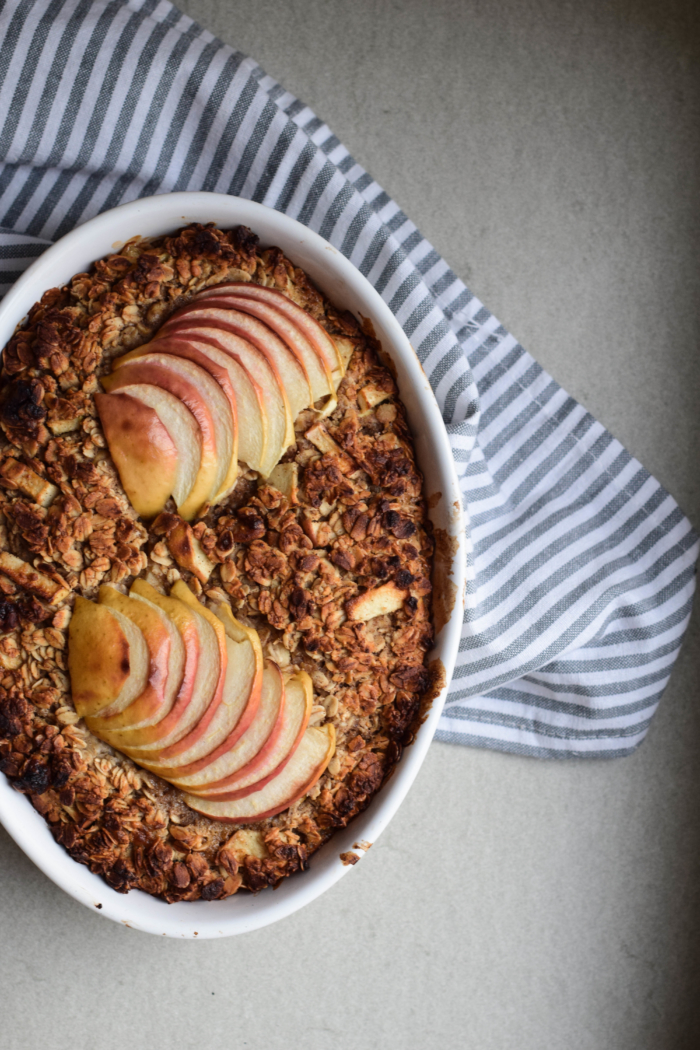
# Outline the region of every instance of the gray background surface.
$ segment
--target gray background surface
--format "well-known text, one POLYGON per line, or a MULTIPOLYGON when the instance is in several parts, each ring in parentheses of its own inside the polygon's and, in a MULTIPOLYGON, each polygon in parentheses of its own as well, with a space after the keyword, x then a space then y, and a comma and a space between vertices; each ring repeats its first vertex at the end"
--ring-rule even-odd
MULTIPOLYGON (((699 634, 697 616, 648 739, 632 758, 607 762, 545 762, 435 744, 409 797, 387 833, 346 879, 306 910, 267 930, 220 942, 182 943, 142 936, 92 915, 53 886, 0 830, 0 1044, 1 1050, 146 1048, 292 1050, 425 1050, 695 1050, 700 1044, 700 713, 698 706, 699 634)), ((545 0, 187 0, 179 5, 226 41, 257 58, 270 74, 311 105, 412 218, 470 287, 553 375, 619 437, 700 523, 698 455, 699 328, 700 9, 694 0, 631 0, 624 2, 545 0)))

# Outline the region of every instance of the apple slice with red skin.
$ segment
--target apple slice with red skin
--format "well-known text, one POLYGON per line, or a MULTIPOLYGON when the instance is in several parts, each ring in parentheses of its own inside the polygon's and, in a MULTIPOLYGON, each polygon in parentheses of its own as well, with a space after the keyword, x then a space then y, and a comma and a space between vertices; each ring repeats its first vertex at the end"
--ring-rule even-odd
POLYGON ((110 585, 102 585, 99 591, 99 602, 120 613, 133 623, 143 634, 149 653, 149 678, 145 689, 134 701, 122 710, 114 710, 110 707, 87 719, 86 724, 98 736, 115 729, 153 724, 171 707, 183 676, 185 660, 184 646, 175 628, 164 614, 154 606, 142 599, 129 597, 110 585))
POLYGON ((257 713, 261 699, 263 675, 263 660, 262 647, 257 632, 240 623, 233 615, 229 607, 222 605, 217 609, 217 615, 223 626, 227 637, 228 664, 223 699, 205 734, 186 752, 181 752, 173 762, 171 768, 157 770, 164 779, 169 779, 173 775, 193 774, 232 749, 249 728, 257 713))
POLYGON ((177 467, 171 493, 180 511, 190 495, 197 480, 201 465, 202 437, 200 429, 194 417, 179 398, 157 386, 149 384, 135 384, 121 389, 120 393, 134 398, 155 411, 177 448, 177 467))
MULTIPOLYGON (((275 412, 274 440, 285 448, 294 441, 294 421, 299 410, 299 387, 290 383, 287 376, 281 371, 274 354, 267 352, 228 320, 230 311, 210 309, 203 303, 190 312, 174 315, 162 329, 159 338, 169 337, 203 339, 210 342, 215 332, 218 338, 215 344, 219 349, 234 353, 265 392, 271 387, 275 392, 268 395, 265 401, 267 416, 272 421, 275 412)), ((310 393, 307 386, 302 407, 306 406, 310 393)))
MULTIPOLYGON (((220 387, 228 406, 233 427, 229 465, 220 483, 219 489, 213 498, 214 503, 231 492, 235 485, 237 475, 238 453, 238 437, 239 429, 237 415, 237 400, 235 391, 231 383, 228 371, 216 367, 210 359, 204 358, 204 362, 194 361, 192 357, 169 347, 169 340, 164 338, 144 345, 116 360, 112 365, 115 370, 131 361, 145 358, 150 361, 154 355, 168 354, 178 358, 184 358, 209 375, 220 387)), ((218 405, 211 406, 215 428, 220 414, 225 415, 224 398, 218 397, 218 405)), ((217 442, 221 436, 217 427, 217 442)), ((210 393, 212 384, 207 384, 210 393)))
POLYGON ((298 747, 307 727, 313 704, 313 686, 309 675, 302 670, 285 683, 286 700, 281 731, 275 745, 269 752, 264 761, 253 760, 249 768, 245 767, 223 787, 212 784, 201 790, 189 790, 199 797, 224 801, 232 801, 246 796, 261 789, 281 772, 298 747))
MULTIPOLYGON (((177 357, 152 352, 123 367, 135 370, 152 367, 161 380, 156 384, 177 396, 193 414, 203 434, 203 456, 206 443, 206 427, 211 426, 211 434, 215 450, 216 466, 211 496, 212 500, 219 499, 222 492, 228 491, 227 487, 232 473, 234 484, 237 461, 237 427, 235 415, 235 398, 233 406, 218 383, 203 369, 191 362, 177 357)), ((116 378, 124 369, 119 369, 102 382, 107 390, 124 383, 116 378)))
POLYGON ((304 369, 308 378, 314 403, 321 398, 335 395, 335 385, 332 375, 332 370, 328 365, 325 358, 319 354, 305 333, 292 322, 287 315, 269 303, 256 298, 238 296, 232 291, 224 291, 217 295, 205 296, 196 296, 193 302, 200 301, 210 306, 237 310, 249 314, 265 324, 286 344, 304 369))
POLYGON ((95 402, 107 443, 125 492, 138 515, 145 518, 152 518, 162 511, 175 486, 178 464, 177 446, 154 409, 126 393, 116 394, 96 393, 95 402))
POLYGON ((189 362, 166 355, 151 354, 125 365, 102 379, 103 385, 110 393, 134 384, 149 384, 157 386, 179 398, 196 420, 202 436, 202 446, 200 468, 193 488, 179 512, 185 520, 191 520, 218 491, 222 480, 230 465, 233 425, 227 401, 224 410, 229 419, 221 416, 219 398, 225 399, 220 387, 201 369, 189 362), (224 443, 220 447, 218 440, 224 443))
MULTIPOLYGON (((183 677, 172 707, 157 723, 136 729, 123 729, 110 732, 108 736, 103 733, 101 737, 117 749, 140 747, 150 743, 163 746, 162 742, 182 721, 186 710, 192 702, 195 684, 202 685, 200 662, 202 652, 201 625, 207 623, 187 606, 178 600, 162 594, 144 580, 136 579, 129 593, 147 600, 162 611, 175 626, 183 642, 185 654, 185 663, 183 677)), ((216 678, 210 674, 212 689, 216 678)))
POLYGON ((204 301, 194 300, 180 309, 167 321, 162 330, 164 335, 172 331, 181 331, 180 325, 186 322, 189 326, 202 322, 208 326, 220 327, 248 341, 265 356, 278 375, 287 396, 293 421, 303 409, 313 407, 314 399, 305 365, 297 357, 287 343, 280 339, 270 327, 251 314, 234 308, 227 299, 216 299, 204 301))
POLYGON ((152 709, 146 700, 145 691, 130 704, 116 710, 111 708, 101 711, 94 719, 95 726, 102 731, 111 731, 125 727, 137 729, 156 723, 172 708, 184 674, 185 666, 185 648, 179 633, 167 615, 149 602, 137 596, 128 597, 110 584, 100 589, 99 600, 130 621, 141 631, 148 646, 148 635, 149 629, 157 637, 159 623, 167 633, 169 641, 167 668, 163 689, 159 691, 159 701, 152 709))
POLYGON ((116 369, 151 352, 165 353, 187 359, 209 372, 222 388, 228 399, 235 407, 237 423, 238 457, 256 471, 264 458, 267 436, 267 419, 264 408, 263 392, 238 359, 209 344, 196 341, 188 336, 179 338, 163 336, 130 352, 116 360, 112 366, 116 369))
POLYGON ((170 768, 174 759, 188 751, 206 735, 223 701, 228 659, 227 637, 220 620, 205 606, 201 604, 183 581, 178 579, 171 589, 171 596, 180 600, 205 618, 216 634, 218 653, 218 677, 213 694, 200 717, 188 732, 174 743, 151 750, 150 756, 146 750, 132 749, 123 749, 126 753, 141 765, 160 775, 161 770, 170 768))
MULTIPOLYGON (((166 611, 166 601, 177 602, 192 615, 200 652, 190 702, 180 711, 178 702, 168 715, 155 725, 134 731, 127 740, 127 732, 114 734, 113 745, 141 764, 151 761, 157 762, 162 751, 184 738, 195 728, 207 711, 223 681, 220 665, 219 638, 208 620, 196 610, 175 597, 167 599, 158 593, 158 601, 151 595, 153 601, 166 611)), ((138 579, 131 588, 143 593, 149 585, 138 579)), ((111 737, 107 742, 112 743, 111 737)))
POLYGON ((286 393, 277 374, 266 357, 249 342, 221 328, 198 326, 188 328, 189 321, 183 320, 183 327, 172 330, 177 337, 211 345, 241 363, 254 380, 263 396, 264 412, 267 422, 267 442, 264 456, 258 469, 263 476, 268 476, 285 451, 295 440, 292 415, 286 393))
POLYGON ((133 623, 115 610, 77 596, 68 630, 68 665, 74 706, 80 717, 90 717, 107 708, 122 709, 130 704, 147 686, 149 667, 149 654, 143 634, 133 623))
POLYGON ((187 775, 181 771, 181 775, 169 777, 171 783, 183 789, 198 788, 209 783, 222 783, 225 778, 236 776, 240 770, 256 761, 262 763, 275 745, 283 726, 283 715, 286 704, 286 697, 284 681, 278 666, 273 661, 266 661, 264 665, 260 703, 254 719, 246 732, 228 751, 202 764, 196 773, 187 775))
POLYGON ((226 636, 227 666, 222 701, 206 729, 185 751, 178 744, 161 752, 159 764, 148 766, 166 781, 181 772, 194 773, 202 765, 212 760, 214 756, 224 752, 237 742, 252 722, 260 700, 261 677, 256 677, 254 651, 248 640, 237 642, 226 636))
POLYGON ((273 816, 287 809, 306 794, 323 774, 335 751, 335 730, 331 723, 319 727, 307 728, 297 749, 280 773, 259 790, 239 799, 231 801, 220 801, 202 798, 186 793, 183 800, 193 809, 223 823, 253 823, 273 816))
POLYGON ((230 292, 247 298, 256 299, 275 307, 303 332, 331 372, 338 370, 341 376, 345 374, 345 365, 341 354, 331 337, 316 319, 281 291, 250 282, 227 282, 212 288, 206 289, 196 295, 192 301, 206 300, 230 292))

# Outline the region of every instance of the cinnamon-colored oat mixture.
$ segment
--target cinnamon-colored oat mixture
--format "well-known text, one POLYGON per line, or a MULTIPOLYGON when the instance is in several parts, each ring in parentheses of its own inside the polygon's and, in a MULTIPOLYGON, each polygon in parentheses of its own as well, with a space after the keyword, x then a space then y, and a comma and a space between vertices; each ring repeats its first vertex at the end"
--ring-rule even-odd
POLYGON ((304 867, 310 854, 368 804, 412 737, 429 680, 424 658, 432 643, 430 612, 432 540, 409 430, 391 373, 379 360, 377 345, 352 317, 333 308, 278 248, 262 250, 249 230, 194 226, 152 241, 135 239, 63 288, 46 292, 4 350, 0 411, 0 769, 46 819, 57 842, 121 893, 135 887, 170 901, 225 898, 242 887, 255 892, 304 867), (138 575, 164 590, 180 576, 204 602, 229 601, 237 618, 258 629, 265 654, 285 671, 303 667, 313 677, 315 700, 311 725, 334 722, 338 746, 329 768, 310 793, 278 816, 238 830, 195 813, 186 806, 179 792, 90 735, 73 708, 66 659, 67 630, 76 593, 94 600, 100 583, 111 582, 126 590, 138 575), (330 417, 303 411, 296 422, 297 443, 283 458, 299 468, 287 495, 244 468, 233 494, 189 527, 168 511, 148 526, 132 510, 106 449, 93 398, 114 357, 149 340, 169 314, 200 289, 226 280, 249 280, 283 290, 345 344, 352 356, 330 417), (215 565, 210 575, 197 571, 198 553, 215 565))

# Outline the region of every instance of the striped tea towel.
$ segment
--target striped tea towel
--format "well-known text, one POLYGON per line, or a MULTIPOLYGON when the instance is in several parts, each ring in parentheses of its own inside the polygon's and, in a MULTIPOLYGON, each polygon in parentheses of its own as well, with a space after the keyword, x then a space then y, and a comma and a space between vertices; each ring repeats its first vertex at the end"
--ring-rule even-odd
POLYGON ((448 429, 469 517, 467 602, 459 658, 437 739, 547 757, 627 755, 641 742, 665 687, 690 613, 699 540, 674 501, 601 425, 554 382, 461 282, 393 201, 355 161, 323 122, 247 57, 224 45, 163 0, 7 0, 0 4, 0 262, 7 287, 48 243, 103 210, 137 197, 177 190, 201 189, 248 197, 289 214, 326 237, 367 276, 398 318, 429 376, 448 429))

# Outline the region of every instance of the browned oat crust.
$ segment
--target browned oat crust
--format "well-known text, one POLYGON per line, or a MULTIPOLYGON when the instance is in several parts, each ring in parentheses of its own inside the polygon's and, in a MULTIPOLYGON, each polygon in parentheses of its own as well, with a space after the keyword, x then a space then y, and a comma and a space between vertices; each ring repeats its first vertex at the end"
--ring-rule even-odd
POLYGON ((277 248, 262 250, 249 230, 193 226, 150 242, 136 239, 63 288, 47 291, 4 350, 0 418, 0 769, 46 819, 57 841, 121 893, 136 887, 171 901, 224 898, 242 888, 257 891, 304 867, 309 855, 364 808, 391 771, 416 726, 429 678, 424 659, 432 641, 429 607, 432 541, 410 436, 390 371, 380 363, 377 346, 350 315, 336 311, 277 248), (310 794, 276 817, 238 831, 190 811, 179 792, 93 738, 73 710, 66 668, 66 631, 76 593, 92 599, 102 581, 128 587, 138 574, 163 587, 181 576, 203 600, 229 600, 235 614, 258 629, 266 654, 284 668, 305 668, 312 676, 316 695, 311 724, 334 722, 339 747, 326 773, 310 794), (228 279, 249 280, 283 289, 333 334, 349 340, 355 349, 333 414, 321 424, 330 450, 323 453, 304 436, 315 420, 311 412, 297 419, 297 445, 284 456, 298 465, 299 487, 288 499, 250 471, 242 475, 232 496, 194 524, 190 539, 216 566, 204 584, 173 559, 175 515, 163 514, 148 529, 134 515, 107 452, 92 398, 114 355, 147 341, 174 307, 202 288, 228 279), (396 593, 400 609, 366 619, 384 601, 390 609, 396 593))

